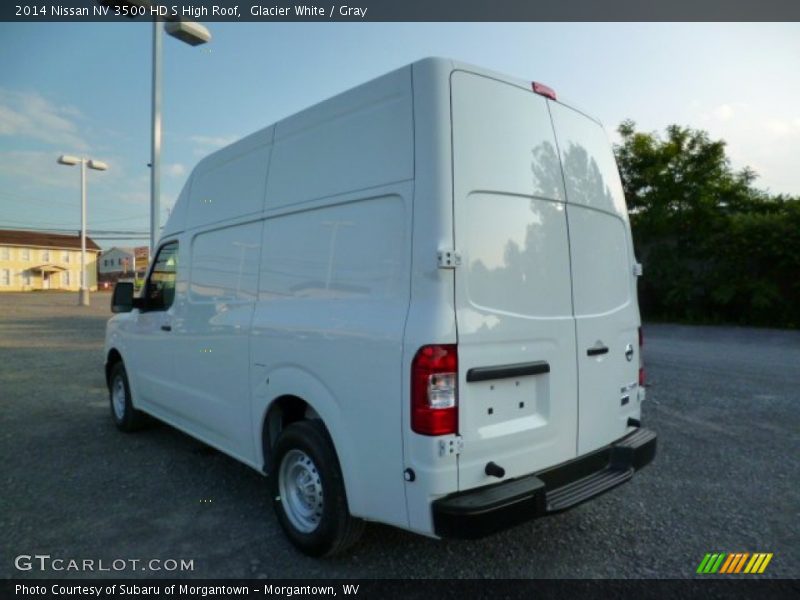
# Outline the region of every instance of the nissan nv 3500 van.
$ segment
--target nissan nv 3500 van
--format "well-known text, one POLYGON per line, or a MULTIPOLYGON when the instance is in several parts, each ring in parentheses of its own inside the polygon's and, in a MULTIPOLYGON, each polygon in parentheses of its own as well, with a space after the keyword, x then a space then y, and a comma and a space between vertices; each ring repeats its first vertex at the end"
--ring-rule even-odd
POLYGON ((134 298, 131 284, 117 285, 106 336, 106 373, 113 419, 124 432, 137 428, 146 412, 266 474, 278 520, 292 542, 310 555, 333 555, 356 541, 365 521, 376 521, 435 537, 474 538, 577 505, 631 479, 655 455, 656 435, 639 424, 644 395, 636 285, 638 273, 622 187, 609 140, 597 120, 559 99, 551 88, 448 60, 426 59, 395 71, 282 120, 208 156, 194 168, 164 228, 140 297, 134 298))

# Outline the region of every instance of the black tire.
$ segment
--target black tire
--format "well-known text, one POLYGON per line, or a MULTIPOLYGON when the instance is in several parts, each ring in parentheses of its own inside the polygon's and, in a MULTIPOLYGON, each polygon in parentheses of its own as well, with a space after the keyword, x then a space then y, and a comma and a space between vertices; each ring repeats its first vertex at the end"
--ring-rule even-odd
POLYGON ((112 366, 108 382, 110 407, 112 418, 117 428, 124 432, 132 432, 140 429, 147 423, 147 418, 145 414, 135 409, 132 404, 130 388, 125 367, 120 360, 112 366), (119 389, 124 390, 124 404, 120 404, 120 415, 115 408, 115 389, 121 385, 119 389))
POLYGON ((280 524, 289 539, 299 550, 311 556, 332 556, 343 552, 357 542, 364 530, 364 521, 350 515, 341 470, 330 436, 320 420, 309 420, 294 423, 285 428, 278 437, 273 450, 273 470, 269 477, 274 509, 280 524), (281 475, 290 469, 291 465, 297 465, 303 475, 308 475, 314 479, 322 494, 310 495, 313 500, 303 505, 313 511, 317 497, 321 498, 321 508, 309 517, 310 521, 319 520, 312 530, 308 530, 309 524, 305 523, 305 530, 297 526, 297 512, 291 509, 300 501, 296 493, 294 499, 284 499, 281 495, 281 478, 285 489, 291 497, 291 478, 281 475))

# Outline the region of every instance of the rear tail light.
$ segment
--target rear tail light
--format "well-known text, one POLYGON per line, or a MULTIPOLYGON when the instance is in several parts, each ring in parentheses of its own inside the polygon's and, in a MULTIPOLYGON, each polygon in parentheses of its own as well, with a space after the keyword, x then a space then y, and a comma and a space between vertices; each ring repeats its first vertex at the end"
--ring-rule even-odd
POLYGON ((411 427, 414 432, 425 435, 437 436, 457 433, 458 416, 457 407, 457 388, 458 368, 457 345, 427 345, 419 349, 412 363, 411 374, 411 427))
POLYGON ((556 93, 553 89, 548 86, 538 82, 532 82, 532 88, 533 92, 546 97, 553 100, 557 100, 556 93))
POLYGON ((646 376, 644 366, 642 353, 643 347, 643 334, 641 326, 638 328, 639 346, 639 370, 638 383, 640 387, 645 387, 646 383, 646 376))

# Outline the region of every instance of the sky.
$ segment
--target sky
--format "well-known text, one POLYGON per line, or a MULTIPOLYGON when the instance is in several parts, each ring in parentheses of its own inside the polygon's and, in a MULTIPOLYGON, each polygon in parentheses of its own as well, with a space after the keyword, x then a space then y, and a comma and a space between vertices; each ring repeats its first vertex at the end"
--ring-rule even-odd
MULTIPOLYGON (((614 141, 619 123, 632 118, 640 130, 661 132, 672 123, 708 130, 713 138, 725 140, 734 168, 752 167, 759 175, 756 186, 774 193, 800 194, 800 24, 405 23, 206 23, 213 37, 211 43, 195 48, 165 36, 163 76, 162 222, 195 164, 208 153, 337 93, 426 56, 446 56, 521 78, 544 82, 564 98, 601 120, 614 141)), ((149 219, 151 27, 150 23, 0 23, 0 227, 80 228, 79 170, 55 163, 62 152, 108 162, 108 172, 88 171, 88 226, 91 231, 134 231, 140 239, 96 235, 101 246, 146 244, 149 219)))

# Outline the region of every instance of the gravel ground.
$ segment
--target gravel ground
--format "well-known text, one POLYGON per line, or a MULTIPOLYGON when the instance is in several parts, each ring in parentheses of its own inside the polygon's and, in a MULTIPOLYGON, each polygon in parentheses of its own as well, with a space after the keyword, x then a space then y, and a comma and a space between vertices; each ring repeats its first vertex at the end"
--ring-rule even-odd
MULTIPOLYGON (((102 344, 109 294, 94 294, 92 308, 77 308, 75 295, 48 293, 14 294, 0 294, 0 531, 0 577, 81 576, 73 572, 19 572, 13 563, 19 553, 78 559, 192 559, 195 569, 180 576, 194 577, 401 578, 473 577, 564 578, 690 577, 706 552, 764 551, 776 553, 765 575, 776 577, 800 577, 800 467, 800 333, 768 330, 654 325, 645 326, 645 357, 650 385, 643 421, 660 434, 657 459, 630 483, 576 509, 475 542, 431 540, 385 526, 370 525, 362 542, 348 555, 330 560, 313 560, 297 553, 284 538, 268 504, 264 479, 252 470, 162 424, 131 436, 117 432, 110 420, 102 368, 102 344)), ((158 577, 177 573, 128 570, 115 575, 158 577)))

